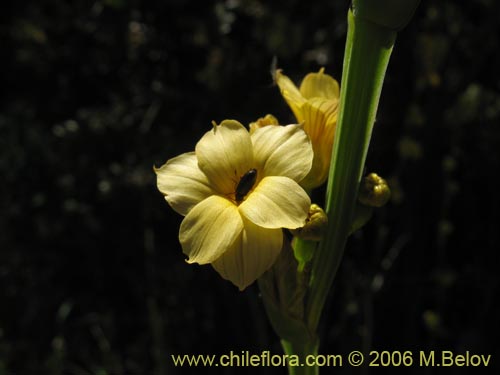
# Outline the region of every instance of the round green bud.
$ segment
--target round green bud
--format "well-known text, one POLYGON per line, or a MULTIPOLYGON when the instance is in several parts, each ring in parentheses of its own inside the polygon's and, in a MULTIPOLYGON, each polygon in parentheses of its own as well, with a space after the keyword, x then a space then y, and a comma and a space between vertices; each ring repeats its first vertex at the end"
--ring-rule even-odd
POLYGON ((386 181, 375 173, 371 173, 362 179, 361 183, 358 196, 358 200, 361 204, 372 207, 381 207, 385 205, 388 201, 390 199, 391 193, 390 189, 386 181))
POLYGON ((311 204, 306 222, 304 226, 300 228, 290 230, 293 235, 302 239, 312 241, 320 241, 322 238, 327 227, 328 222, 328 218, 325 212, 319 205, 315 204, 311 204))

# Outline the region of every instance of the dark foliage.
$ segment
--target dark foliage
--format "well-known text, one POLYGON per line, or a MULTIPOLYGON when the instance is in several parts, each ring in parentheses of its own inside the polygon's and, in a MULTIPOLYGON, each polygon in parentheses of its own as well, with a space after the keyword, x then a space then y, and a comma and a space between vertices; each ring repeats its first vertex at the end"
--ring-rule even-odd
MULTIPOLYGON (((181 218, 170 209, 156 188, 152 167, 191 149, 213 120, 235 118, 245 123, 272 112, 284 123, 294 120, 269 74, 274 55, 284 72, 297 81, 308 72, 322 67, 340 80, 348 1, 290 1, 230 0, 224 1, 152 0, 42 1, 4 2, 0 14, 0 97, 0 374, 28 375, 35 374, 190 374, 209 369, 173 368, 170 354, 222 354, 244 350, 280 352, 279 342, 266 321, 256 286, 240 293, 210 268, 186 265, 176 236, 181 218)), ((500 104, 499 3, 491 0, 453 1, 423 1, 410 25, 400 33, 388 71, 366 169, 387 177, 393 190, 393 200, 351 239, 322 326, 322 354, 346 353, 352 350, 449 350, 493 355, 491 367, 499 368, 499 247, 500 199, 495 178, 500 166, 500 104)), ((225 368, 217 373, 285 373, 284 369, 225 368)), ((413 367, 397 373, 435 373, 437 369, 413 367)), ((349 374, 355 369, 343 367, 336 372, 349 374)))

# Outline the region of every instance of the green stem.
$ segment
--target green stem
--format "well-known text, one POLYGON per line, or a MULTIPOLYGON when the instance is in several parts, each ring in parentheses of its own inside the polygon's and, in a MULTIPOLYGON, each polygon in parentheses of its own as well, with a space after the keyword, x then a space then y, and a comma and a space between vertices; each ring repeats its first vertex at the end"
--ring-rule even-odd
POLYGON ((306 306, 306 319, 310 331, 316 331, 326 298, 342 258, 345 245, 350 231, 357 193, 365 161, 386 70, 396 36, 396 32, 360 17, 356 17, 349 10, 348 19, 348 31, 344 61, 339 115, 327 188, 326 211, 329 220, 327 232, 317 251, 313 263, 310 290, 306 306))
POLYGON ((281 342, 284 351, 286 355, 293 356, 298 356, 300 363, 295 366, 289 364, 288 369, 288 375, 319 375, 319 369, 317 365, 311 366, 307 366, 307 361, 312 364, 314 360, 315 362, 318 351, 318 342, 312 342, 307 340, 297 341, 293 342, 282 339, 281 342))
POLYGON ((305 240, 300 238, 293 238, 292 245, 295 257, 298 263, 297 272, 304 272, 306 266, 314 256, 314 252, 317 246, 317 242, 305 240))

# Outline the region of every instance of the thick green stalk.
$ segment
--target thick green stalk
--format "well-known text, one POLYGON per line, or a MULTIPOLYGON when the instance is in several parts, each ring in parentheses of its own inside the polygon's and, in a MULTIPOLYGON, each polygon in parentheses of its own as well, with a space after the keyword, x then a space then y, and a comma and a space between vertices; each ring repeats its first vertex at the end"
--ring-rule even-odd
POLYGON ((348 32, 345 52, 341 88, 340 108, 328 183, 325 209, 328 216, 328 230, 314 257, 309 295, 306 306, 306 319, 310 331, 315 333, 327 295, 339 266, 351 227, 356 198, 370 140, 384 77, 396 36, 396 31, 376 24, 364 18, 354 16, 352 10, 348 13, 348 32))
POLYGON ((319 375, 319 368, 317 365, 311 366, 307 366, 306 363, 308 361, 313 364, 315 360, 318 353, 318 342, 313 342, 306 340, 297 341, 293 342, 282 339, 281 344, 285 353, 289 355, 289 356, 298 355, 300 359, 300 365, 294 366, 288 366, 288 375, 319 375), (307 359, 309 355, 309 360, 307 359))

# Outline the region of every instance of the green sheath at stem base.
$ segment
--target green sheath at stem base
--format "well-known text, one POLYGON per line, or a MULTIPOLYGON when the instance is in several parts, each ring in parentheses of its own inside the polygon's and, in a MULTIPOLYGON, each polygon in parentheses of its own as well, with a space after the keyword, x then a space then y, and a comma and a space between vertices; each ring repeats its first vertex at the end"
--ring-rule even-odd
POLYGON ((298 355, 300 363, 298 366, 288 366, 288 375, 319 375, 319 368, 315 363, 316 357, 318 353, 318 342, 311 342, 307 340, 297 341, 293 342, 282 339, 281 344, 284 350, 285 354, 289 355, 298 355), (307 364, 308 362, 315 365, 313 366, 308 366, 307 364))

